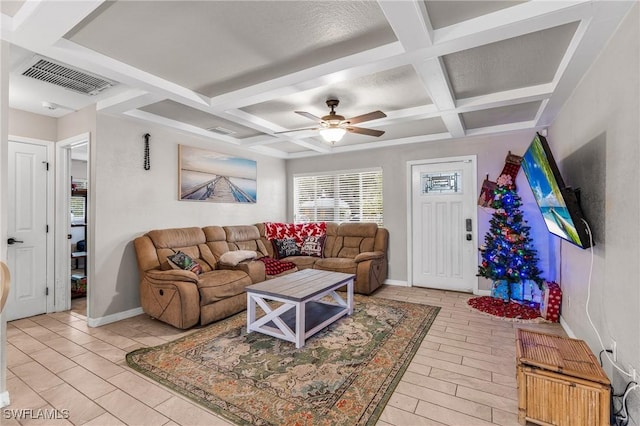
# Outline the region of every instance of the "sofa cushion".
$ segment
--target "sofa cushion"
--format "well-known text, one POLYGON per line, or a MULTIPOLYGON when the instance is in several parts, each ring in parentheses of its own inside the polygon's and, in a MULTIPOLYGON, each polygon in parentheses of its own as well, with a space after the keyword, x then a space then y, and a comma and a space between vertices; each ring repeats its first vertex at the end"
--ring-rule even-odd
POLYGON ((279 259, 284 258, 290 256, 296 256, 300 255, 300 249, 293 238, 286 238, 282 239, 273 239, 274 253, 276 254, 276 258, 279 259))
POLYGON ((216 270, 201 274, 197 285, 200 293, 200 306, 206 305, 240 294, 245 291, 245 287, 252 284, 250 277, 245 272, 237 270, 216 270))
POLYGON ((290 256, 281 260, 294 263, 299 270, 313 268, 314 265, 319 258, 310 256, 290 256))
POLYGON ((259 229, 253 225, 237 225, 235 226, 227 226, 223 227, 225 231, 229 250, 251 250, 256 252, 258 257, 267 256, 269 253, 261 239, 259 229))
POLYGON ((323 259, 318 259, 315 263, 313 268, 323 270, 346 273, 355 274, 357 269, 357 263, 353 259, 345 258, 325 258, 323 259))

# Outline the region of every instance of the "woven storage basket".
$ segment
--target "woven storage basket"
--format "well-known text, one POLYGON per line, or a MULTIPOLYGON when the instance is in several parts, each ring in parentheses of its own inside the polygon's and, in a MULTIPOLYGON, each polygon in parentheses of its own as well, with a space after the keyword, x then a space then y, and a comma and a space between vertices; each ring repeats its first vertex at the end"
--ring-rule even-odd
POLYGON ((518 329, 516 346, 518 397, 519 405, 518 420, 522 425, 527 421, 545 425, 580 425, 589 426, 609 425, 610 399, 610 382, 593 354, 584 341, 520 329, 518 329))

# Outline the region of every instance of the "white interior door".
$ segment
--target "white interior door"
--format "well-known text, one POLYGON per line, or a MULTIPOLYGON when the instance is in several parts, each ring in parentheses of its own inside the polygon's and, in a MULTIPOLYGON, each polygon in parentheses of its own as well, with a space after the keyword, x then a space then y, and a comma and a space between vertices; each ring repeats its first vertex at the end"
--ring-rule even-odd
POLYGON ((12 287, 6 307, 7 320, 13 320, 43 313, 47 311, 47 174, 47 146, 10 141, 8 149, 8 247, 7 258, 12 277, 12 287))
POLYGON ((450 290, 472 292, 477 288, 477 249, 475 228, 476 224, 476 170, 474 157, 461 160, 411 165, 412 193, 412 285, 450 290))

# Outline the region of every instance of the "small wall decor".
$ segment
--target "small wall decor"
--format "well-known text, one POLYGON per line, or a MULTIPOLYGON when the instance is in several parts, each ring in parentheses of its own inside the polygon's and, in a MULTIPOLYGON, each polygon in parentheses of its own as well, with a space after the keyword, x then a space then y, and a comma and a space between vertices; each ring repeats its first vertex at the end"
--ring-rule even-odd
POLYGON ((144 147, 144 164, 143 166, 144 170, 150 170, 150 152, 149 139, 151 135, 147 132, 144 136, 145 140, 144 147))
POLYGON ((243 158, 235 157, 205 149, 179 145, 179 199, 183 200, 228 203, 257 203, 257 165, 256 161, 243 158))

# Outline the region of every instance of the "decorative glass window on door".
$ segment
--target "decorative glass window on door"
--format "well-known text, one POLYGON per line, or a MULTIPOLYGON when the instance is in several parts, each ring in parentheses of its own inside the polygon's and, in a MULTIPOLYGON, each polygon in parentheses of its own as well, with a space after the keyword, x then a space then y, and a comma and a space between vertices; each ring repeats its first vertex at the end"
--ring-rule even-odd
POLYGON ((446 172, 430 173, 421 173, 421 186, 423 195, 427 195, 431 194, 435 195, 459 193, 462 193, 462 176, 461 171, 444 171, 446 172))

